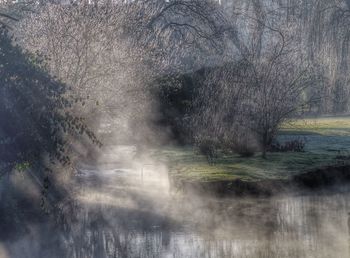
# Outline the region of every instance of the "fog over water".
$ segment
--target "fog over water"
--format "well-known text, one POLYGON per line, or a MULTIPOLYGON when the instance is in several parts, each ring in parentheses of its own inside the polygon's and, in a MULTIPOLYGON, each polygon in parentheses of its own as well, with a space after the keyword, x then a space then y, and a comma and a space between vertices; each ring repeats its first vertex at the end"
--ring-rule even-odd
POLYGON ((22 1, 0 1, 0 258, 304 258, 350 258, 350 186, 325 186, 350 179, 350 0, 59 0, 22 1), (267 197, 247 195, 274 193, 278 191, 282 193, 267 197), (204 194, 188 190, 192 187, 203 190, 204 194), (310 191, 313 186, 327 189, 310 191), (214 191, 227 197, 215 197, 214 191), (228 196, 235 193, 247 196, 228 196), (206 180, 213 184, 202 184, 206 180))
POLYGON ((132 162, 126 158, 132 151, 126 147, 119 147, 109 152, 120 156, 121 151, 125 153, 123 160, 112 160, 113 155, 105 154, 97 165, 80 164, 75 180, 76 195, 73 207, 62 204, 65 215, 59 222, 60 227, 55 223, 40 220, 33 222, 28 231, 2 242, 0 246, 0 257, 6 258, 65 257, 212 257, 349 257, 350 253, 349 214, 349 192, 345 189, 323 193, 308 193, 268 198, 242 198, 218 199, 177 193, 169 188, 166 166, 150 160, 146 155, 132 162))

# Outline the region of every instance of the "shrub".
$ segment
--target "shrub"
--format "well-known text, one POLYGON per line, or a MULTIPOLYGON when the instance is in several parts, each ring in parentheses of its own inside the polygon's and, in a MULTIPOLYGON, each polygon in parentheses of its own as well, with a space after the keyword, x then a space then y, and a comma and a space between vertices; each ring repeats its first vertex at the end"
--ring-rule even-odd
POLYGON ((269 147, 268 151, 273 152, 304 152, 305 150, 305 140, 301 139, 294 139, 296 140, 287 141, 282 144, 278 142, 272 143, 269 147))
POLYGON ((236 153, 240 155, 242 157, 250 157, 254 156, 258 148, 257 149, 257 144, 256 144, 251 136, 247 134, 241 134, 239 135, 235 135, 235 137, 226 137, 222 139, 221 140, 221 145, 224 151, 224 152, 231 153, 236 153))
POLYGON ((195 144, 198 149, 199 153, 205 156, 209 164, 213 164, 215 160, 218 156, 218 145, 217 141, 214 140, 209 138, 198 138, 195 140, 195 144))

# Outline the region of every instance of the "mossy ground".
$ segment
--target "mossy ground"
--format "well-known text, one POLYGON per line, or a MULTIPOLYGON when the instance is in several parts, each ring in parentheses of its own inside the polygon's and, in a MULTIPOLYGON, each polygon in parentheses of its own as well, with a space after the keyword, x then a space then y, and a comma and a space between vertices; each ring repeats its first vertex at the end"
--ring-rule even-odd
POLYGON ((193 147, 169 147, 155 151, 154 155, 159 159, 166 160, 169 165, 171 175, 179 179, 190 181, 220 181, 240 179, 244 181, 256 181, 268 179, 287 179, 292 176, 298 174, 320 167, 332 165, 336 166, 348 161, 346 157, 350 156, 350 117, 328 117, 326 118, 305 119, 292 121, 284 125, 280 131, 279 140, 283 142, 290 139, 295 139, 302 138, 306 143, 305 152, 301 152, 269 153, 266 159, 261 158, 258 152, 254 157, 244 158, 237 155, 228 155, 222 154, 215 160, 214 164, 209 164, 204 156, 197 153, 193 147))

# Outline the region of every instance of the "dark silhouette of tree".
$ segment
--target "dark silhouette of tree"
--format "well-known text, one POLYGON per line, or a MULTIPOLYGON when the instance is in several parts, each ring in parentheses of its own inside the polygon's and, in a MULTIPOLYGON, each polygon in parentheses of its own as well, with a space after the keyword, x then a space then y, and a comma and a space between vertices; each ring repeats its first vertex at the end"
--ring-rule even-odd
POLYGON ((13 45, 7 29, 2 27, 0 37, 0 156, 0 161, 2 165, 1 173, 4 173, 14 168, 21 168, 21 164, 29 164, 32 166, 38 166, 42 160, 43 154, 48 154, 52 161, 58 161, 64 165, 69 164, 70 160, 66 146, 70 138, 80 134, 86 134, 93 142, 98 143, 93 133, 87 128, 82 117, 74 116, 70 110, 73 100, 66 97, 68 88, 48 75, 45 70, 40 67, 41 62, 39 58, 27 56, 19 47, 13 45))

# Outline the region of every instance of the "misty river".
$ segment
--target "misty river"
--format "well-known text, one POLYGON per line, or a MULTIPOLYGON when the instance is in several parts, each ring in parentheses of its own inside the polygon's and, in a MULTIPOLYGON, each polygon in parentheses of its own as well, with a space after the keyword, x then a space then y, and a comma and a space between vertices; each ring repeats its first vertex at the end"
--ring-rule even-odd
POLYGON ((58 222, 65 227, 57 227, 55 223, 37 222, 30 226, 29 232, 0 244, 0 258, 68 257, 77 258, 94 257, 98 258, 115 257, 261 257, 271 258, 276 257, 334 257, 341 258, 350 256, 350 193, 345 189, 320 193, 307 193, 269 198, 241 198, 219 199, 177 193, 169 189, 167 178, 153 172, 157 170, 165 172, 154 164, 143 164, 142 170, 126 168, 122 163, 110 163, 97 166, 82 164, 75 178, 77 191, 73 207, 65 207, 70 215, 58 222))

